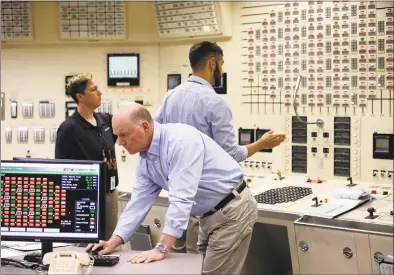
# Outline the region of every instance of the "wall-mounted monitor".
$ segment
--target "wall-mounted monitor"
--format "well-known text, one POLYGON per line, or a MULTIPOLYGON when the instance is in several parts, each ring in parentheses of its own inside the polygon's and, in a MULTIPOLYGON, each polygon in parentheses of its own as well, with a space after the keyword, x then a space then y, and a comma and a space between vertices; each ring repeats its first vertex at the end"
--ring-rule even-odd
POLYGON ((65 118, 69 117, 69 116, 73 115, 73 113, 77 110, 78 106, 78 104, 76 102, 72 101, 66 101, 65 104, 66 113, 65 114, 65 118))
MULTIPOLYGON (((215 86, 215 85, 212 86, 217 94, 227 94, 227 73, 223 73, 221 80, 221 82, 219 86, 215 86)), ((191 75, 193 74, 189 74, 189 78, 191 75)))
POLYGON ((247 129, 239 128, 238 133, 239 145, 247 145, 253 143, 255 140, 255 133, 254 129, 247 129))
MULTIPOLYGON (((256 131, 256 140, 258 140, 267 132, 271 130, 267 129, 261 129, 257 128, 256 131)), ((261 149, 260 152, 272 152, 272 149, 261 149)))
POLYGON ((68 96, 70 96, 70 94, 68 90, 68 84, 71 79, 75 76, 77 75, 66 75, 65 78, 65 94, 68 96))
POLYGON ((181 74, 168 74, 167 77, 167 90, 169 90, 173 89, 179 85, 181 84, 181 74))
POLYGON ((140 86, 140 55, 137 53, 118 53, 116 54, 107 54, 107 86, 140 86))
POLYGON ((219 86, 213 86, 213 87, 217 94, 227 94, 227 73, 223 73, 221 80, 221 82, 219 86))
POLYGON ((393 144, 394 142, 394 134, 373 133, 373 158, 376 159, 389 159, 393 160, 394 154, 393 144))

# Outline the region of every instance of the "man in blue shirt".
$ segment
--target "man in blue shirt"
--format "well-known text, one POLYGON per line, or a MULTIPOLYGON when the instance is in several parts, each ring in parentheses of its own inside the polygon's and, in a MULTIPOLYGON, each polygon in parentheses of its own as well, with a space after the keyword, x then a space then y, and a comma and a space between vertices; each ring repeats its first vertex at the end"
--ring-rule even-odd
POLYGON ((105 247, 99 254, 110 253, 113 249, 129 240, 143 221, 162 189, 168 190, 169 206, 164 227, 158 243, 154 249, 140 253, 131 259, 131 263, 144 263, 161 260, 165 257, 167 252, 174 244, 177 238, 181 237, 187 226, 190 213, 200 217, 200 232, 201 252, 205 254, 203 269, 203 274, 221 274, 228 273, 235 274, 240 272, 247 255, 253 227, 257 217, 257 204, 243 180, 243 173, 236 161, 228 154, 213 140, 193 127, 185 124, 162 124, 153 121, 151 115, 141 104, 130 104, 113 116, 113 124, 114 134, 118 136, 118 142, 131 154, 139 153, 136 172, 136 182, 131 199, 121 216, 112 237, 106 242, 102 241, 93 247, 93 251, 101 246, 105 247))
MULTIPOLYGON (((273 131, 268 132, 261 138, 255 142, 244 146, 240 146, 235 135, 232 118, 232 113, 223 97, 217 94, 211 85, 219 86, 223 72, 224 57, 222 49, 215 43, 207 41, 203 41, 192 46, 189 53, 189 59, 193 74, 187 81, 167 93, 164 98, 162 104, 155 117, 156 121, 163 124, 170 123, 182 123, 190 125, 212 138, 216 142, 238 162, 241 162, 263 149, 271 149, 281 144, 285 138, 285 134, 273 134, 273 131)), ((197 253, 198 218, 191 216, 186 238, 186 248, 189 253, 197 253)))

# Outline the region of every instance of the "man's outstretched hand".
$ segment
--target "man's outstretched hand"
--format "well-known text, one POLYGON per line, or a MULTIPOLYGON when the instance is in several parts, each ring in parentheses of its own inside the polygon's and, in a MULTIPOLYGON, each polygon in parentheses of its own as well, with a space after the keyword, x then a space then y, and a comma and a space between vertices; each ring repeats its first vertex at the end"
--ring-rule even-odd
POLYGON ((159 261, 165 258, 165 254, 156 249, 152 249, 152 250, 142 252, 136 255, 132 256, 129 262, 138 264, 141 263, 148 263, 156 261, 159 261))
POLYGON ((273 130, 266 132, 260 139, 259 141, 264 150, 265 149, 271 149, 278 146, 285 140, 286 136, 285 134, 273 134, 273 130))

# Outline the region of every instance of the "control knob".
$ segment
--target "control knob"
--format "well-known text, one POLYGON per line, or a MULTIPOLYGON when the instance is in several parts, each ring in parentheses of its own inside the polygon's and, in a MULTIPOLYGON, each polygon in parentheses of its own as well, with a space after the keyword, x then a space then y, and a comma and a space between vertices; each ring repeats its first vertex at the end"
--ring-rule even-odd
POLYGON ((351 187, 358 185, 354 183, 353 182, 352 177, 350 177, 346 179, 349 181, 349 184, 345 185, 351 187))
POLYGON ((311 205, 311 207, 317 207, 321 205, 320 203, 319 205, 319 202, 318 197, 315 197, 311 200, 316 202, 314 203, 316 204, 311 205))
POLYGON ((367 219, 374 219, 379 216, 372 214, 377 211, 375 209, 374 207, 371 207, 366 210, 369 212, 369 216, 365 217, 367 219))

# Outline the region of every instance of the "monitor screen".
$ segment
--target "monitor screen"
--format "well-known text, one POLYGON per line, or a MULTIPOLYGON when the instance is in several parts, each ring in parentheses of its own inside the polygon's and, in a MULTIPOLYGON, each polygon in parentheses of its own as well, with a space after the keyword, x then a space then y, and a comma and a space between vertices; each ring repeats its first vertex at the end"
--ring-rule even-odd
POLYGON ((137 78, 138 76, 138 61, 137 56, 112 56, 110 57, 109 58, 109 78, 137 78))
POLYGON ((179 85, 181 84, 181 75, 179 74, 170 74, 168 75, 167 76, 167 90, 169 90, 173 89, 179 85))
POLYGON ((389 139, 385 138, 376 138, 376 147, 375 151, 378 152, 382 152, 386 153, 389 152, 390 147, 390 143, 389 139))
POLYGON ((107 54, 107 78, 108 86, 138 86, 140 83, 140 69, 139 54, 135 53, 128 54, 107 54))
POLYGON ((104 234, 102 228, 104 223, 105 187, 105 162, 83 162, 63 160, 48 160, 31 161, 21 160, 1 161, 1 235, 3 239, 21 241, 26 240, 78 242, 97 242, 104 234))
POLYGON ((244 132, 240 134, 240 141, 242 145, 246 145, 251 143, 252 141, 251 142, 251 137, 250 133, 244 132))

